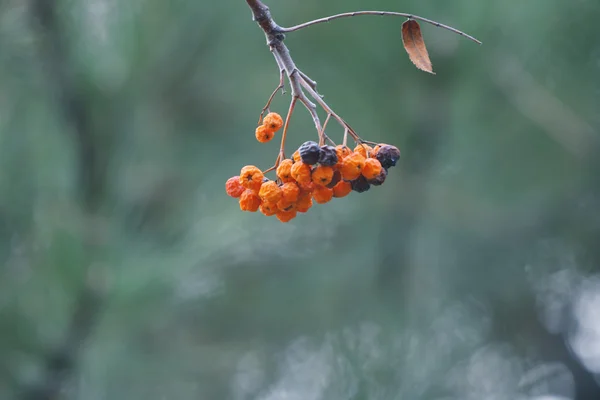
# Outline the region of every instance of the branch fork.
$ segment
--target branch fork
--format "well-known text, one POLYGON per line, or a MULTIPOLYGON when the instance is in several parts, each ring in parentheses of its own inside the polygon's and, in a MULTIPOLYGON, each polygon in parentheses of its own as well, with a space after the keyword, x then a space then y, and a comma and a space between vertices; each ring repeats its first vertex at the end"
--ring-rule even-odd
POLYGON ((410 20, 417 20, 451 31, 477 43, 482 43, 473 37, 452 27, 425 18, 410 14, 384 11, 361 11, 344 13, 314 20, 290 27, 281 27, 273 20, 268 6, 258 0, 245 0, 252 11, 253 19, 264 32, 267 43, 274 57, 280 72, 280 82, 270 96, 259 117, 259 125, 265 113, 269 111, 271 103, 279 90, 285 93, 284 82, 284 74, 287 76, 291 92, 291 100, 283 129, 280 148, 274 166, 264 171, 265 173, 275 170, 285 158, 285 144, 290 120, 297 102, 300 101, 308 111, 312 118, 319 137, 319 145, 323 146, 326 142, 336 145, 325 133, 325 128, 332 117, 344 130, 343 145, 347 144, 348 135, 358 144, 372 144, 372 142, 363 140, 352 127, 331 108, 317 91, 317 82, 296 67, 287 47, 284 43, 286 33, 297 31, 307 27, 341 18, 369 15, 404 17, 410 20), (322 126, 319 118, 316 103, 328 114, 322 126))

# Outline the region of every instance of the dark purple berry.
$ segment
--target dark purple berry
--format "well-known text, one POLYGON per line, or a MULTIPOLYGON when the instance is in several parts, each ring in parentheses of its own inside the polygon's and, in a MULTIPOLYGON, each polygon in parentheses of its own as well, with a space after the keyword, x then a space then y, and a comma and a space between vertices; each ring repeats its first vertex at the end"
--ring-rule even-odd
POLYGON ((337 153, 335 147, 331 146, 322 146, 320 150, 320 155, 318 161, 320 165, 333 167, 338 161, 337 153))
POLYGON ((381 171, 378 176, 368 181, 368 183, 374 186, 378 186, 382 185, 385 181, 388 173, 386 169, 382 167, 381 171))
POLYGON ((341 180, 341 173, 337 170, 335 170, 334 173, 333 177, 330 183, 327 185, 326 186, 331 189, 332 188, 341 180))
POLYGON ((376 157, 381 164, 383 168, 387 169, 396 165, 397 162, 400 157, 400 152, 398 148, 394 146, 388 145, 384 145, 378 150, 376 157))
POLYGON ((361 193, 368 191, 370 189, 370 185, 366 178, 365 177, 361 175, 360 177, 350 182, 351 184, 352 190, 361 193))
POLYGON ((312 165, 316 164, 319 160, 320 152, 321 154, 321 149, 317 143, 312 141, 307 141, 300 146, 298 150, 302 161, 305 164, 312 165))

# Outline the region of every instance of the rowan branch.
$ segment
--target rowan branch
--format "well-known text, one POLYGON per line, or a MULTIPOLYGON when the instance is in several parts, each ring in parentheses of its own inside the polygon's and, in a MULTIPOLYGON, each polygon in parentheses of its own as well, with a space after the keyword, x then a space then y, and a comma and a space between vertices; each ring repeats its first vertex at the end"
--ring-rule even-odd
POLYGON ((388 16, 404 17, 408 19, 412 19, 424 22, 440 28, 445 29, 464 37, 478 44, 482 44, 482 42, 472 36, 450 26, 422 17, 406 13, 383 11, 358 11, 354 12, 350 12, 342 13, 310 21, 290 27, 285 28, 281 28, 281 32, 285 33, 297 31, 304 28, 321 23, 329 22, 333 20, 342 18, 367 15, 388 16))
POLYGON ((252 11, 253 19, 264 32, 268 46, 273 54, 281 73, 280 78, 280 84, 270 97, 259 118, 259 124, 264 113, 269 107, 275 94, 283 85, 283 72, 287 75, 291 90, 291 103, 286 119, 279 153, 274 166, 264 172, 275 170, 285 155, 285 142, 290 118, 297 100, 301 102, 311 115, 317 131, 320 145, 324 145, 326 141, 335 144, 325 133, 325 129, 330 118, 335 119, 344 129, 343 142, 346 146, 348 134, 358 144, 368 144, 372 143, 362 139, 355 130, 326 103, 316 89, 317 83, 297 67, 293 60, 287 47, 284 43, 285 33, 296 31, 306 27, 340 18, 364 15, 399 16, 424 22, 449 30, 480 44, 482 43, 473 37, 449 26, 421 17, 404 13, 380 11, 362 11, 339 14, 286 28, 280 26, 273 20, 269 8, 259 0, 245 0, 252 11), (311 100, 312 99, 328 114, 324 126, 321 125, 316 106, 311 100))

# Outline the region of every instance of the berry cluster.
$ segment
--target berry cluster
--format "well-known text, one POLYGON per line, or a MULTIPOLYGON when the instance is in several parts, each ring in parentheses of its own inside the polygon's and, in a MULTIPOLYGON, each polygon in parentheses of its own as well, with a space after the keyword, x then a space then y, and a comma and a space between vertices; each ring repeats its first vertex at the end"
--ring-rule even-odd
POLYGON ((279 130, 283 125, 283 121, 281 116, 277 113, 269 113, 264 117, 262 125, 259 125, 256 129, 255 136, 258 141, 262 143, 266 143, 272 140, 274 137, 275 132, 279 130))
MULTIPOLYGON (((239 175, 229 178, 226 183, 226 191, 229 196, 239 199, 240 210, 254 212, 260 211, 267 216, 275 216, 282 222, 287 222, 296 217, 298 213, 305 213, 312 207, 313 203, 324 204, 335 198, 345 197, 353 191, 360 193, 367 191, 372 186, 378 186, 384 183, 389 168, 395 166, 400 156, 400 151, 395 146, 380 144, 372 147, 364 143, 359 143, 353 151, 345 145, 332 146, 326 145, 320 146, 317 142, 309 141, 301 145, 290 159, 282 159, 272 170, 276 171, 277 180, 269 180, 258 167, 249 165, 242 168, 239 175)), ((256 138, 261 142, 271 140, 275 131, 282 127, 282 118, 273 112, 265 117, 263 124, 257 128, 256 138)))

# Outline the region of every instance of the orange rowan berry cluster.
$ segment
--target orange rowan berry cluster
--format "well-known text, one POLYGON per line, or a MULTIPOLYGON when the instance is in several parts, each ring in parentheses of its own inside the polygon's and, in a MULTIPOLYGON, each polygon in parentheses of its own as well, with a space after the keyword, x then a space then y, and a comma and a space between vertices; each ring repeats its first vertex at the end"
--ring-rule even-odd
POLYGON ((271 141, 273 139, 275 132, 279 130, 283 125, 283 120, 281 116, 277 113, 271 112, 264 117, 262 125, 261 125, 256 128, 255 135, 256 138, 259 142, 264 143, 271 141))
POLYGON ((372 186, 378 186, 384 183, 389 168, 395 166, 400 156, 400 152, 395 146, 380 144, 374 147, 361 143, 353 150, 344 145, 332 146, 319 146, 316 142, 309 141, 301 145, 291 158, 282 160, 276 168, 277 180, 269 180, 258 167, 250 165, 242 168, 239 175, 229 178, 226 183, 226 191, 229 196, 239 199, 239 204, 242 211, 256 212, 260 210, 265 216, 275 216, 282 222, 287 222, 296 217, 298 213, 305 213, 313 206, 313 202, 324 204, 335 198, 345 197, 353 191, 360 193, 367 191, 372 186))

